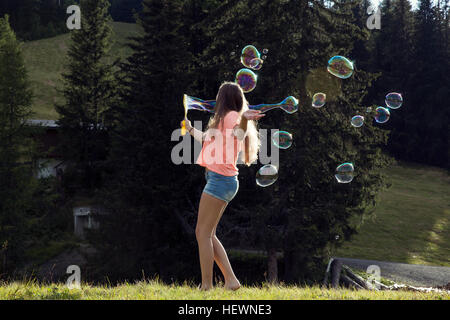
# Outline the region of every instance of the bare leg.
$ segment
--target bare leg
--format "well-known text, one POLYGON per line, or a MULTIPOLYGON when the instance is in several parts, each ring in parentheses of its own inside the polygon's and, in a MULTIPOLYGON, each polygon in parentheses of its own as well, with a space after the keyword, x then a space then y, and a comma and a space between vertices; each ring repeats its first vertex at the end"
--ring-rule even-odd
POLYGON ((226 205, 225 201, 220 200, 203 192, 200 201, 197 224, 195 231, 199 250, 199 254, 202 278, 202 283, 201 290, 210 290, 213 286, 213 267, 214 261, 213 232, 226 205))
POLYGON ((219 239, 217 238, 216 233, 216 228, 214 228, 212 240, 213 240, 214 254, 214 258, 221 271, 224 276, 225 280, 225 289, 236 290, 240 288, 240 284, 234 273, 225 250, 219 239))

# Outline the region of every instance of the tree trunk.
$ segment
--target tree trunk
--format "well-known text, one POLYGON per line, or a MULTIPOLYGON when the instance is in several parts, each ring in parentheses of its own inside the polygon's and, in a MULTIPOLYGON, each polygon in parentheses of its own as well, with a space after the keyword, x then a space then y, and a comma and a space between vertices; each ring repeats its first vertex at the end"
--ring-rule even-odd
POLYGON ((278 281, 278 270, 277 257, 277 253, 275 249, 269 249, 268 252, 268 282, 272 284, 277 283, 278 281))

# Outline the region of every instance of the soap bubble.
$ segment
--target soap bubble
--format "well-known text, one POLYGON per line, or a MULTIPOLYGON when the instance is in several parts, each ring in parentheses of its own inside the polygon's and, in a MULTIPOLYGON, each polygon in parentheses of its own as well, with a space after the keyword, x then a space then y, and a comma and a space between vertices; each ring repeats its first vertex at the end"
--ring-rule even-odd
POLYGON ((343 163, 336 168, 336 172, 335 176, 336 180, 340 183, 349 183, 353 180, 354 176, 354 167, 352 163, 343 163))
POLYGON ((261 59, 264 60, 268 59, 267 58, 266 54, 265 56, 264 54, 261 59))
POLYGON ((277 181, 278 177, 278 168, 273 165, 269 164, 264 166, 259 169, 256 175, 256 182, 258 185, 262 187, 266 187, 271 185, 277 181))
POLYGON ((263 49, 263 54, 268 54, 269 50, 267 49, 263 49))
POLYGON ((273 109, 281 108, 283 110, 287 113, 291 114, 295 113, 298 109, 298 101, 295 97, 291 96, 289 96, 281 102, 279 103, 271 104, 267 104, 251 105, 250 104, 249 109, 262 111, 261 112, 263 113, 273 109))
POLYGON ((322 93, 316 93, 313 97, 312 102, 312 106, 316 108, 320 108, 324 106, 326 103, 326 94, 322 93))
POLYGON ((363 126, 364 122, 364 117, 359 115, 354 116, 351 120, 352 127, 353 126, 358 128, 363 126))
POLYGON ((292 96, 290 96, 283 100, 281 104, 281 108, 286 112, 290 114, 295 113, 298 109, 298 100, 294 97, 292 96))
POLYGON ((371 107, 367 107, 366 109, 366 113, 368 113, 372 112, 372 108, 371 107))
POLYGON ((241 63, 247 68, 251 68, 251 61, 256 58, 260 59, 260 54, 256 48, 257 47, 255 47, 251 45, 247 45, 242 51, 241 56, 241 63))
POLYGON ((390 114, 389 109, 385 108, 380 106, 381 107, 377 107, 376 112, 375 119, 377 123, 385 123, 389 120, 390 116, 390 114))
POLYGON ((183 103, 186 111, 187 110, 192 110, 205 111, 210 113, 214 113, 215 106, 216 102, 211 100, 204 100, 190 96, 184 94, 183 99, 183 103))
POLYGON ((288 132, 284 131, 276 131, 272 136, 272 141, 276 147, 277 147, 281 149, 286 149, 290 148, 293 142, 292 134, 288 132))
MULTIPOLYGON (((270 104, 249 105, 249 109, 261 111, 263 113, 273 109, 281 109, 290 114, 295 113, 298 109, 298 101, 294 96, 289 96, 280 103, 270 104)), ((190 110, 205 111, 211 113, 215 113, 216 101, 214 100, 205 100, 197 98, 184 94, 183 99, 183 103, 186 110, 190 110)))
POLYGON ((397 109, 401 107, 403 102, 402 94, 394 92, 386 95, 385 102, 387 107, 388 107, 391 109, 397 109))
POLYGON ((245 94, 246 93, 250 92, 255 89, 257 82, 257 75, 252 71, 248 69, 242 69, 237 72, 236 77, 236 83, 241 87, 245 94))
POLYGON ((333 56, 328 62, 328 71, 335 76, 342 79, 346 79, 352 76, 354 68, 353 63, 349 60, 346 58, 342 56, 333 56))
POLYGON ((254 70, 260 70, 263 64, 263 60, 259 58, 255 58, 250 61, 250 68, 252 68, 254 70))

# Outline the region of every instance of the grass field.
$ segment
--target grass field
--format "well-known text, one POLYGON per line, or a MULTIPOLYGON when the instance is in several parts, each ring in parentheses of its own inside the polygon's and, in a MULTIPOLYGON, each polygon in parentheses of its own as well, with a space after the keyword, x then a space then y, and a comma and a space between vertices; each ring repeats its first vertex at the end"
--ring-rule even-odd
POLYGON ((376 208, 374 217, 364 223, 353 240, 347 243, 337 251, 336 256, 352 258, 356 258, 429 265, 446 266, 450 267, 450 177, 445 171, 434 167, 416 166, 409 164, 401 164, 387 169, 386 174, 392 186, 380 195, 380 200, 376 208))
POLYGON ((207 292, 200 291, 195 286, 186 284, 180 285, 166 285, 156 281, 141 281, 133 284, 127 283, 114 287, 82 285, 80 289, 69 289, 64 285, 38 285, 34 283, 15 283, 0 285, 0 300, 8 300, 17 299, 24 300, 31 299, 35 300, 46 299, 56 300, 61 299, 67 300, 71 299, 90 300, 450 300, 450 293, 426 293, 406 291, 375 291, 339 289, 329 289, 317 287, 274 286, 244 287, 234 292, 218 287, 207 292))
MULTIPOLYGON (((400 164, 387 169, 386 173, 392 184, 391 188, 380 195, 380 202, 375 211, 375 216, 362 226, 358 235, 338 251, 336 255, 348 257, 431 265, 450 266, 450 192, 450 178, 444 170, 431 167, 417 166, 410 164, 400 164)), ((309 287, 293 286, 275 286, 263 285, 259 287, 245 286, 233 293, 218 287, 208 292, 199 291, 194 284, 167 285, 157 281, 142 281, 135 283, 125 283, 114 287, 83 284, 80 289, 69 290, 64 284, 39 284, 33 281, 0 283, 0 299, 91 299, 95 300, 128 299, 182 300, 187 299, 201 300, 208 299, 244 300, 248 299, 263 300, 310 300, 351 300, 355 299, 394 300, 450 300, 450 293, 428 293, 405 291, 375 291, 322 288, 318 286, 309 287)))
MULTIPOLYGON (((27 69, 34 93, 33 109, 34 113, 33 118, 38 119, 46 119, 55 120, 58 116, 54 108, 54 104, 63 102, 61 94, 57 92, 57 88, 61 88, 62 80, 61 75, 64 71, 67 59, 66 55, 70 44, 70 33, 51 38, 27 42, 23 44, 23 53, 25 61, 25 65, 27 69)), ((125 45, 127 42, 127 38, 137 34, 139 30, 137 24, 132 24, 117 22, 112 23, 113 34, 111 38, 112 47, 111 50, 111 61, 119 57, 123 58, 129 55, 132 51, 125 45)))

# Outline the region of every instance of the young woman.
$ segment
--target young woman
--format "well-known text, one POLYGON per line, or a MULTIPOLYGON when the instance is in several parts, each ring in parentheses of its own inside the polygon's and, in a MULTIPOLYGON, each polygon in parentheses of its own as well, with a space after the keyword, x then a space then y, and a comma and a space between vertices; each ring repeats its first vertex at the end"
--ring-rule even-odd
POLYGON ((227 205, 235 196, 239 188, 237 162, 239 153, 244 143, 244 162, 248 166, 256 160, 260 142, 254 121, 259 119, 265 115, 257 111, 248 109, 248 105, 243 92, 239 85, 230 82, 226 82, 221 85, 216 98, 215 114, 209 122, 208 127, 205 133, 192 127, 191 122, 186 119, 186 129, 196 139, 204 144, 196 164, 205 167, 206 186, 205 186, 200 200, 196 230, 196 235, 199 251, 202 279, 201 290, 210 290, 213 286, 213 265, 215 261, 223 274, 226 289, 237 290, 240 284, 234 273, 225 250, 216 235, 216 229, 219 221, 227 205))

